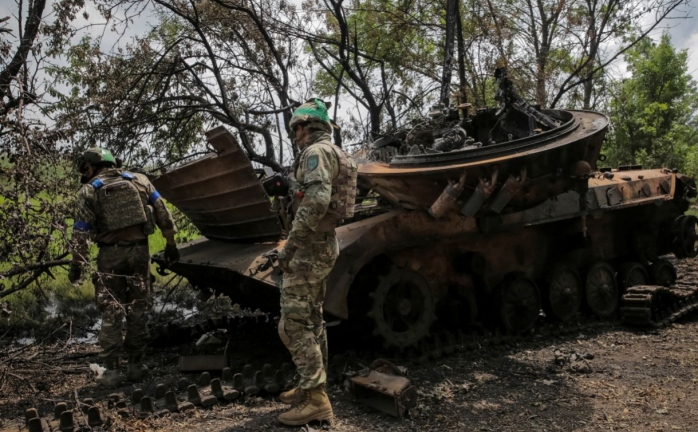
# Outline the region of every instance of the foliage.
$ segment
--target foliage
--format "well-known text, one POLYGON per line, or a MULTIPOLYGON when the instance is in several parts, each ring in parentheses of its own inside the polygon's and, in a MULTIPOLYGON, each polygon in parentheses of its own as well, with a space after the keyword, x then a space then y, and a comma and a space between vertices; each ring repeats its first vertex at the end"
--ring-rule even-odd
POLYGON ((678 51, 672 46, 670 37, 665 33, 658 44, 646 38, 625 55, 631 77, 618 81, 612 86, 614 95, 608 108, 613 127, 605 148, 611 165, 640 164, 649 167, 662 167, 677 168, 691 175, 698 175, 696 137, 698 122, 696 111, 698 107, 698 87, 688 71, 687 51, 678 51))
MULTIPOLYGON (((495 105, 493 68, 504 65, 523 96, 542 105, 592 108, 607 100, 616 125, 607 150, 613 161, 670 165, 698 174, 698 156, 692 143, 695 126, 695 84, 686 78, 685 53, 676 53, 663 42, 656 47, 645 36, 666 18, 674 18, 683 0, 460 0, 457 19, 457 55, 450 84, 443 82, 444 37, 448 19, 444 0, 306 0, 299 5, 285 0, 215 0, 184 2, 176 0, 34 0, 17 2, 12 17, 0 17, 0 172, 0 261, 4 272, 66 257, 77 177, 72 161, 87 146, 106 146, 133 168, 152 171, 208 150, 202 132, 220 123, 231 129, 252 161, 280 170, 289 164, 298 150, 288 137, 291 108, 316 95, 333 100, 332 115, 343 131, 335 131, 335 143, 369 141, 426 114, 439 99, 442 87, 451 92, 451 102, 470 102, 476 108, 495 105), (606 68, 624 53, 634 76, 624 83, 614 83, 606 68), (137 32, 133 19, 149 18, 137 32), (111 46, 105 42, 105 34, 118 40, 111 46), (671 63, 671 71, 657 69, 671 63)), ((19 273, 1 282, 0 297, 44 276, 46 269, 19 273)))

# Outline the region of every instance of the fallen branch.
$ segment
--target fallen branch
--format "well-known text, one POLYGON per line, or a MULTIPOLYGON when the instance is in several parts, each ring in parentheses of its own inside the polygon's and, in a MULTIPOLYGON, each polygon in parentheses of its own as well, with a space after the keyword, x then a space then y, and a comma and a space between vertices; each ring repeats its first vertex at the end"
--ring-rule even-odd
MULTIPOLYGON (((0 279, 14 276, 31 271, 41 269, 46 269, 51 268, 56 266, 60 266, 70 264, 71 260, 56 260, 52 261, 31 264, 26 266, 14 269, 6 272, 0 273, 0 279)), ((67 254, 62 255, 66 256, 67 254)))
MULTIPOLYGON (((25 288, 38 279, 43 273, 48 272, 50 268, 55 266, 69 264, 71 261, 59 260, 68 255, 68 253, 64 253, 64 254, 60 256, 58 260, 40 264, 33 264, 33 266, 39 266, 34 269, 34 273, 28 278, 22 282, 6 290, 0 291, 0 299, 12 294, 25 288), (44 265, 49 263, 63 263, 61 264, 55 264, 50 266, 44 265)), ((25 267, 26 268, 32 267, 32 265, 25 267)), ((4 276, 4 274, 0 274, 0 276, 4 276)), ((25 271, 32 271, 29 269, 25 271)), ((8 274, 13 271, 9 271, 8 274)))
MULTIPOLYGON (((61 373, 68 374, 82 374, 90 371, 89 367, 74 367, 72 368, 58 368, 46 369, 48 368, 41 369, 41 372, 61 373)), ((36 374, 38 370, 26 369, 14 369, 15 372, 22 373, 29 373, 36 374)))
MULTIPOLYGON (((10 372, 7 372, 7 375, 15 378, 22 381, 28 385, 34 392, 34 393, 38 393, 37 389, 34 386, 30 381, 25 378, 10 372)), ((35 373, 37 371, 31 371, 35 373)))

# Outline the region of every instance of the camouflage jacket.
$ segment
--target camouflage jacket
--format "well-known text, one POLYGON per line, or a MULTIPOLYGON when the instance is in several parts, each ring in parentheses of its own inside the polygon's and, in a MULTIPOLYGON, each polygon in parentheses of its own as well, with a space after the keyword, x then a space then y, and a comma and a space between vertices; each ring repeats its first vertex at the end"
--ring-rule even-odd
POLYGON ((339 170, 339 164, 333 150, 327 146, 332 146, 330 135, 325 132, 319 131, 313 133, 309 138, 307 147, 297 157, 291 170, 295 177, 291 179, 291 190, 293 195, 295 214, 289 238, 303 238, 317 231, 320 224, 327 212, 331 197, 333 179, 337 177, 339 170), (299 190, 302 194, 302 198, 298 196, 299 190))
MULTIPOLYGON (((128 243, 148 239, 142 225, 136 225, 113 231, 101 230, 99 217, 100 209, 97 201, 95 188, 90 182, 81 187, 78 194, 77 211, 73 228, 73 239, 74 247, 73 260, 77 262, 86 262, 89 254, 87 240, 105 244, 128 243)), ((159 227, 165 236, 172 235, 177 232, 175 223, 169 210, 157 191, 144 174, 133 173, 134 179, 133 183, 138 190, 143 206, 152 206, 155 225, 159 227)), ((95 178, 106 179, 122 176, 122 170, 112 168, 101 171, 95 178)))

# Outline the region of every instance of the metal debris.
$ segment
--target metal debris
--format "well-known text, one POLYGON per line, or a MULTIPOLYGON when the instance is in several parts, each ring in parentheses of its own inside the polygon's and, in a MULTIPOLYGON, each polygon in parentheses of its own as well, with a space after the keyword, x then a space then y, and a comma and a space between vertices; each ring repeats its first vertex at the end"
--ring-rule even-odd
POLYGON ((160 399, 164 398, 166 393, 168 392, 168 387, 161 383, 157 385, 155 391, 155 397, 156 399, 160 399))
POLYGON ((240 395, 239 391, 233 389, 223 388, 220 378, 216 378, 211 381, 211 394, 220 399, 231 401, 236 400, 240 395))
POLYGON ((403 371, 391 362, 383 359, 377 359, 372 363, 369 372, 364 376, 355 376, 349 379, 351 390, 355 398, 359 402, 391 415, 402 418, 409 409, 416 405, 417 391, 408 379, 403 376, 403 371))
POLYGON ((222 371, 222 376, 221 378, 223 382, 232 382, 233 380, 233 376, 232 369, 228 367, 224 367, 222 371))
POLYGON ((25 411, 25 423, 28 424, 30 420, 34 418, 38 418, 38 410, 34 408, 30 408, 25 411))
POLYGON ((165 405, 167 409, 171 412, 178 412, 179 408, 177 400, 176 395, 173 391, 168 391, 165 395, 165 405))
POLYGON ((181 392, 186 391, 190 384, 190 382, 185 378, 180 378, 177 383, 177 390, 181 392))
POLYGON ((73 432, 75 428, 73 413, 72 411, 63 411, 60 415, 59 431, 64 432, 73 432))
POLYGON ((82 410, 83 414, 88 414, 89 409, 95 405, 94 400, 90 398, 85 398, 82 402, 80 406, 81 412, 82 410))
POLYGON ((61 414, 67 410, 67 404, 64 402, 59 402, 61 403, 57 403, 54 409, 54 415, 55 419, 61 419, 61 414))
POLYGON ((99 408, 95 406, 93 406, 89 408, 88 413, 88 425, 93 428, 99 426, 101 426, 103 423, 100 412, 99 408))
POLYGON ((201 397, 198 390, 197 385, 193 384, 188 387, 187 392, 187 398, 189 402, 195 405, 201 405, 201 397))
POLYGON ((256 383, 257 379, 252 366, 248 364, 244 366, 242 375, 244 383, 244 393, 248 395, 257 395, 260 390, 256 383))
POLYGON ((28 429, 29 432, 43 432, 43 426, 41 421, 38 417, 34 417, 34 418, 29 419, 27 423, 28 429))
POLYGON ((203 372, 200 376, 198 385, 202 387, 203 387, 207 386, 211 384, 211 377, 209 372, 203 372))
POLYGON ((144 395, 143 389, 137 388, 135 389, 134 389, 131 396, 131 400, 132 404, 139 404, 144 395))
POLYGON ((138 418, 145 418, 154 413, 153 402, 151 398, 147 396, 141 397, 140 405, 138 413, 138 418))

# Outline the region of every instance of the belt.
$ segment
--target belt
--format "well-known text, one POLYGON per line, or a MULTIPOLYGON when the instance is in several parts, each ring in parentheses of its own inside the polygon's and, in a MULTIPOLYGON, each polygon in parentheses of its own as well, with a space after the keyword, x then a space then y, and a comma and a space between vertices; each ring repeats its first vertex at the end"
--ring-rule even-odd
POLYGON ((143 239, 139 240, 130 242, 104 243, 97 243, 97 244, 99 248, 117 246, 122 247, 139 246, 143 246, 148 245, 148 239, 143 239))

